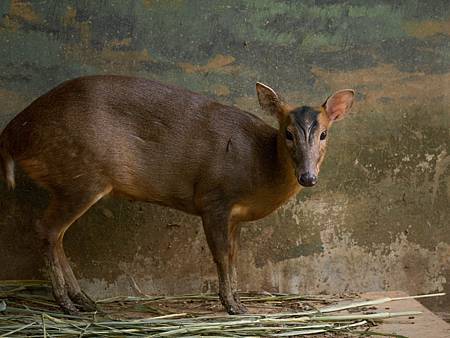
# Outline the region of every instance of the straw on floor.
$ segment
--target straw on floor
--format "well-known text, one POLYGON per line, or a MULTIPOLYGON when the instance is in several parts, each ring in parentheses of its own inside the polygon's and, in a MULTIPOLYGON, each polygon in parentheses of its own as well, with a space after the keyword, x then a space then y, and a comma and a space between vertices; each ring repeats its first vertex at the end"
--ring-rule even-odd
MULTIPOLYGON (((221 309, 217 296, 209 294, 189 295, 171 297, 164 296, 117 297, 96 301, 103 312, 87 313, 77 316, 66 315, 61 312, 50 294, 50 285, 44 281, 2 281, 0 285, 0 337, 91 337, 95 336, 110 337, 140 336, 151 337, 192 337, 196 336, 223 337, 286 337, 312 335, 366 336, 383 334, 371 332, 370 328, 383 319, 402 316, 407 317, 420 315, 420 312, 411 311, 397 312, 374 312, 372 306, 403 299, 441 296, 443 293, 399 298, 385 298, 367 301, 355 300, 350 297, 312 296, 277 294, 241 294, 241 300, 251 309, 258 313, 235 316, 219 313, 221 309)), ((388 337, 402 337, 398 336, 387 333, 388 337)))

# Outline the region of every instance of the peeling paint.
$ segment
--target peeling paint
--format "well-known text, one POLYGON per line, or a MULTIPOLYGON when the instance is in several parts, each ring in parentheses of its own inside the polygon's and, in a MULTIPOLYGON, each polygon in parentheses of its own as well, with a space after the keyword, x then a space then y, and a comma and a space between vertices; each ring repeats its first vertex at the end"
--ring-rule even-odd
MULTIPOLYGON (((448 264, 450 246, 445 243, 441 243, 432 251, 421 247, 411 242, 403 235, 399 235, 394 242, 387 246, 381 245, 372 250, 356 245, 352 240, 350 234, 338 234, 332 231, 321 235, 325 240, 323 253, 292 259, 277 263, 273 266, 269 265, 258 271, 254 271, 251 275, 277 275, 276 281, 270 285, 264 284, 265 289, 283 292, 307 293, 340 292, 355 292, 379 290, 396 290, 401 289, 413 294, 428 292, 442 291, 447 279, 441 274, 440 266, 448 264), (426 270, 426 274, 421 270, 426 270)), ((244 283, 246 289, 253 289, 257 286, 257 282, 248 283, 244 283)), ((247 260, 248 266, 253 267, 251 260, 247 260)), ((245 253, 251 255, 250 251, 245 253)))
MULTIPOLYGON (((372 250, 356 245, 351 238, 351 234, 339 234, 334 231, 330 233, 327 231, 320 236, 325 239, 323 253, 290 259, 275 263, 269 262, 260 269, 254 263, 253 251, 243 250, 240 256, 240 287, 246 290, 264 290, 274 292, 305 293, 327 293, 331 290, 338 293, 361 292, 377 290, 404 290, 411 294, 429 293, 443 290, 447 280, 441 273, 440 266, 449 264, 450 246, 446 243, 440 243, 433 251, 423 248, 409 241, 405 235, 400 235, 389 246, 381 245, 372 250)), ((215 285, 216 276, 211 268, 211 274, 201 276, 194 270, 176 282, 180 284, 167 283, 166 278, 155 279, 149 276, 139 279, 139 289, 148 294, 166 294, 177 293, 193 289, 200 290, 203 285, 215 285)), ((121 269, 128 270, 112 282, 96 279, 82 280, 83 285, 89 293, 101 298, 127 294, 136 294, 131 278, 136 270, 136 266, 120 263, 121 269)))
POLYGON ((443 175, 444 174, 446 169, 450 164, 450 156, 446 154, 448 153, 447 152, 444 148, 438 156, 437 154, 435 173, 433 179, 433 200, 432 204, 434 205, 435 199, 436 201, 438 189, 441 183, 440 180, 443 175))

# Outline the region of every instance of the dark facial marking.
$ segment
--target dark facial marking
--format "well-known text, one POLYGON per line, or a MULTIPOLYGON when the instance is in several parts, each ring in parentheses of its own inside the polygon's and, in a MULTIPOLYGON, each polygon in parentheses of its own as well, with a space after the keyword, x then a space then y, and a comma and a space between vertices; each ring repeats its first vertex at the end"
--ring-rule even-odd
POLYGON ((303 106, 296 109, 292 111, 292 115, 295 121, 295 123, 303 133, 305 140, 308 138, 308 142, 312 142, 312 139, 316 130, 319 126, 318 119, 320 112, 312 107, 307 106, 303 106))

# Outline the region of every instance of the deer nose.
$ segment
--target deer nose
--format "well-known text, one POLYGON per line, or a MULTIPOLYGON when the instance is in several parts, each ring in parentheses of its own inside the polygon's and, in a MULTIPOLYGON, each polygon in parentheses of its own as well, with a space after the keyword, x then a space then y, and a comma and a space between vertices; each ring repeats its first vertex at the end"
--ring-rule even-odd
POLYGON ((305 187, 309 187, 314 186, 317 182, 317 176, 308 172, 301 175, 299 181, 300 184, 305 187))

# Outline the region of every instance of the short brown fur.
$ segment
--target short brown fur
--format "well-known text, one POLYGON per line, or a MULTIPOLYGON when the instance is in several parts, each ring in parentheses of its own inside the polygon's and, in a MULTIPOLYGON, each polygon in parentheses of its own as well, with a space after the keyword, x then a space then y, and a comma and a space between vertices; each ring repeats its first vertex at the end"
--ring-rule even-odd
MULTIPOLYGON (((0 136, 0 166, 9 187, 14 188, 14 163, 18 164, 30 177, 49 191, 52 197, 47 211, 36 225, 45 245, 45 256, 56 299, 65 311, 73 313, 77 311, 76 303, 88 311, 96 306, 80 289, 64 253, 62 241, 65 231, 94 204, 105 195, 111 193, 170 207, 202 217, 206 237, 218 270, 220 298, 228 313, 244 313, 245 309, 238 299, 235 264, 239 234, 239 222, 259 219, 269 214, 300 190, 298 179, 298 165, 292 160, 289 147, 296 147, 285 140, 285 129, 290 123, 288 117, 293 108, 281 101, 275 92, 266 92, 267 86, 258 84, 257 89, 261 105, 279 118, 280 129, 274 129, 255 116, 237 108, 223 105, 201 95, 179 88, 144 79, 119 76, 90 76, 67 81, 36 100, 12 120, 0 136)), ((326 109, 322 108, 319 122, 325 130, 330 124, 326 109)), ((324 144, 317 164, 317 171, 323 159, 324 144)))

